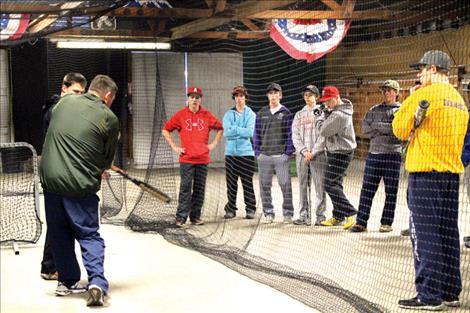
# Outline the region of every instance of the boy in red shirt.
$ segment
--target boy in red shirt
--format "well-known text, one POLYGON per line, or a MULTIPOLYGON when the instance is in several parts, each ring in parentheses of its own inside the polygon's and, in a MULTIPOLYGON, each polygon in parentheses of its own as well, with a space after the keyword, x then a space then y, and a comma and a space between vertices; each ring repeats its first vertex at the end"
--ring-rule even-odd
POLYGON ((193 225, 203 225, 204 223, 201 217, 201 210, 204 200, 206 178, 208 169, 207 166, 210 161, 209 152, 215 148, 223 133, 223 128, 221 122, 211 113, 201 106, 202 98, 202 90, 198 87, 191 87, 187 89, 187 106, 173 115, 165 124, 162 134, 174 152, 179 155, 181 182, 176 217, 175 226, 181 227, 185 224, 188 217, 193 225), (176 145, 170 133, 175 130, 179 131, 181 147, 176 145), (209 133, 211 129, 218 130, 215 139, 208 145, 209 133))

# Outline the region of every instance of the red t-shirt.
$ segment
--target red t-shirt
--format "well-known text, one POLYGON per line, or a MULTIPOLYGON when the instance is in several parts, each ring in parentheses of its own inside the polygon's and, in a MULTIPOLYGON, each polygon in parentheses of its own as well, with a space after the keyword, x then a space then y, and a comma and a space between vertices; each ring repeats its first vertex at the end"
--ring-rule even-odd
POLYGON ((211 129, 219 130, 223 129, 221 122, 211 113, 201 106, 198 112, 193 113, 187 105, 184 108, 173 115, 165 124, 164 129, 170 132, 177 130, 180 136, 181 146, 185 149, 184 153, 179 156, 179 163, 206 164, 210 163, 210 158, 208 145, 209 133, 211 129))

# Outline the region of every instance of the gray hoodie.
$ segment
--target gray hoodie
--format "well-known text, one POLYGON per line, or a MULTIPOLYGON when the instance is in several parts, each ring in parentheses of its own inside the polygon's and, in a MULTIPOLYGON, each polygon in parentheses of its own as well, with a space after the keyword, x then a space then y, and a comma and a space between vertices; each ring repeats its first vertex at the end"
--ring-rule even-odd
POLYGON ((402 142, 393 135, 392 123, 395 111, 399 109, 401 103, 397 103, 390 105, 383 103, 373 106, 365 115, 362 125, 362 131, 364 135, 370 139, 370 143, 369 152, 374 154, 387 153, 400 153, 402 148, 402 142))
POLYGON ((346 99, 342 99, 343 103, 335 108, 329 113, 323 113, 316 122, 316 129, 320 135, 326 138, 326 151, 333 153, 349 153, 357 147, 352 117, 353 113, 353 107, 352 102, 346 99))
POLYGON ((317 121, 319 117, 314 115, 312 110, 308 106, 304 106, 304 108, 296 113, 293 121, 292 128, 292 136, 293 144, 298 154, 308 151, 314 154, 314 155, 325 151, 325 138, 319 135, 315 127, 317 121))

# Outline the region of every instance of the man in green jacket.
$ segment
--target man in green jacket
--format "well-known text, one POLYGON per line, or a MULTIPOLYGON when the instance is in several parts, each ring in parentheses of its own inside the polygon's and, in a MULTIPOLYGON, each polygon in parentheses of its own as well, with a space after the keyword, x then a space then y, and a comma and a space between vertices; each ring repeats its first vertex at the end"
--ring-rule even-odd
POLYGON ((47 225, 51 239, 50 242, 59 275, 56 294, 60 296, 85 292, 86 288, 79 283, 81 275, 74 248, 75 239, 80 243, 83 262, 88 274, 89 284, 88 288, 89 294, 88 306, 102 306, 109 285, 104 275, 104 242, 99 233, 98 205, 99 199, 96 194, 100 187, 102 173, 111 166, 118 137, 118 119, 110 109, 118 88, 110 77, 98 74, 91 82, 88 93, 82 95, 76 94, 64 95, 53 109, 51 122, 45 140, 40 167, 40 177, 44 192, 47 225))

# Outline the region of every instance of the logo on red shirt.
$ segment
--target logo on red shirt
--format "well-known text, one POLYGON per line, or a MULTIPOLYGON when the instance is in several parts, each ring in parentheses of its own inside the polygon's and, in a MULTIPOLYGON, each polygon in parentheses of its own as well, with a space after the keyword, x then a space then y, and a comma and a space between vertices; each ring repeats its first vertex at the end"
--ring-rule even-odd
POLYGON ((204 120, 200 119, 196 119, 198 120, 194 122, 192 119, 188 119, 184 122, 186 122, 186 130, 191 131, 193 130, 193 127, 200 131, 204 129, 204 120))

